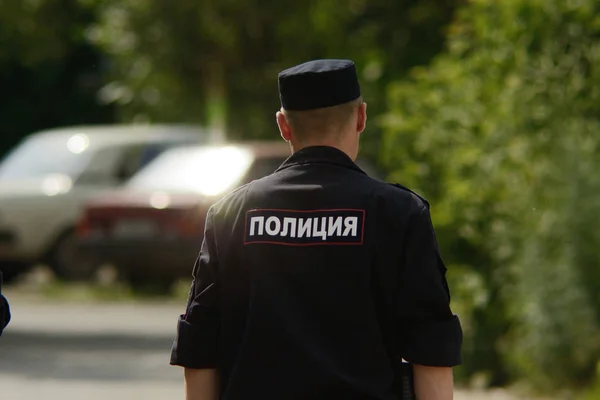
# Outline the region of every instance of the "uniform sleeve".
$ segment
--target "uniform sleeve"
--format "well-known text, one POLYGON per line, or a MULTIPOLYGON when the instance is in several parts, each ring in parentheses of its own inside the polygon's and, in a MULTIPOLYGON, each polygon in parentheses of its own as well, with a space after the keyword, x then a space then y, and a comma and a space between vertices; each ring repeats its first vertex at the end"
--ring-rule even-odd
POLYGON ((0 295, 0 336, 1 336, 4 329, 9 324, 11 317, 9 304, 5 297, 1 294, 0 295))
POLYGON ((401 354, 404 359, 415 364, 430 366, 442 366, 451 367, 461 364, 462 329, 458 317, 453 314, 450 308, 450 295, 445 275, 446 270, 440 254, 428 207, 424 207, 410 218, 406 239, 403 268, 401 272, 400 291, 400 344, 401 354))
POLYGON ((218 355, 217 350, 219 332, 220 318, 218 303, 218 262, 216 246, 213 213, 211 208, 207 214, 204 237, 199 255, 193 268, 193 278, 186 309, 186 313, 179 317, 177 328, 177 335, 172 347, 170 364, 197 369, 216 368, 218 355))
POLYGON ((4 296, 2 295, 1 290, 3 282, 3 276, 0 270, 0 337, 4 329, 9 323, 11 318, 10 307, 8 302, 4 296))

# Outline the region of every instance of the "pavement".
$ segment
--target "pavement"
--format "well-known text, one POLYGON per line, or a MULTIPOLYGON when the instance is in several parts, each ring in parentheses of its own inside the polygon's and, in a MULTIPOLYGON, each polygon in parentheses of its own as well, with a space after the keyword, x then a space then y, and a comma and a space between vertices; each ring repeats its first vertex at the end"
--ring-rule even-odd
POLYGON ((183 399, 182 372, 180 368, 168 366, 169 352, 175 330, 176 319, 183 305, 137 304, 78 304, 55 302, 36 303, 23 302, 13 298, 11 304, 13 319, 0 340, 0 400, 30 400, 43 398, 48 400, 95 399, 127 400, 142 399, 183 399))
MULTIPOLYGON (((75 302, 52 301, 44 298, 22 298, 15 294, 9 297, 12 306, 13 318, 9 327, 0 339, 0 400, 82 400, 184 399, 181 369, 168 365, 170 348, 175 330, 176 319, 184 304, 180 301, 163 304, 158 302, 146 303, 125 302, 121 303, 75 302)), ((518 400, 505 391, 489 392, 457 391, 455 400, 518 400)))

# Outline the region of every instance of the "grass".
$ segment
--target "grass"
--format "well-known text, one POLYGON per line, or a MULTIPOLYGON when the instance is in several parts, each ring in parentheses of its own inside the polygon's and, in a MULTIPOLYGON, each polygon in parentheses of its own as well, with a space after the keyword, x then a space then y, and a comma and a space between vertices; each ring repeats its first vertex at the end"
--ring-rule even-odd
POLYGON ((582 391, 577 398, 577 400, 596 400, 600 399, 600 361, 598 364, 598 371, 597 378, 595 384, 588 388, 582 391))
POLYGON ((14 285, 6 287, 6 292, 11 296, 15 296, 40 299, 40 298, 55 301, 78 302, 134 302, 139 301, 176 302, 180 303, 186 300, 191 280, 187 282, 181 281, 175 287, 172 293, 167 295, 148 290, 142 291, 134 290, 126 284, 114 278, 84 283, 69 283, 58 280, 45 268, 41 267, 21 279, 14 285))
POLYGON ((170 301, 185 300, 187 295, 187 289, 183 290, 179 285, 173 294, 167 295, 148 291, 142 292, 133 290, 128 286, 122 283, 116 283, 111 285, 83 284, 72 284, 55 281, 42 287, 41 294, 50 299, 74 301, 82 301, 89 300, 109 302, 128 301, 145 301, 153 299, 159 301, 170 301))

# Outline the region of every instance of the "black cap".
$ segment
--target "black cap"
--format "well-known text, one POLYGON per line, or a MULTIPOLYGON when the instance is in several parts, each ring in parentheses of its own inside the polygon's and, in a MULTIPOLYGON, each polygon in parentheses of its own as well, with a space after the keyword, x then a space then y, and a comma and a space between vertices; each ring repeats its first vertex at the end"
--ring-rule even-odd
POLYGON ((287 110, 307 110, 335 106, 349 102, 360 97, 360 88, 354 62, 347 60, 326 59, 310 61, 279 72, 278 78, 280 98, 282 107, 287 110))

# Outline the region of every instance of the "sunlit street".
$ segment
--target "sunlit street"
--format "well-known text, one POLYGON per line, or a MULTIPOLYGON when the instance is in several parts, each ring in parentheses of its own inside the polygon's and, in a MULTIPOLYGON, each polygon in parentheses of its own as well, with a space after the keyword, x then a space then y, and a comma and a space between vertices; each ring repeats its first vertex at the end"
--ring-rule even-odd
MULTIPOLYGON (((168 299, 167 304, 156 299, 144 302, 127 300, 115 302, 89 299, 84 300, 53 298, 45 298, 13 289, 8 292, 13 304, 14 319, 0 341, 0 391, 2 400, 36 400, 42 398, 50 400, 92 400, 183 399, 182 370, 168 365, 170 349, 173 338, 176 318, 183 304, 181 299, 168 299)), ((521 400, 502 391, 484 392, 459 390, 455 400, 521 400)))
POLYGON ((0 400, 173 400, 196 396, 212 400, 277 400, 350 397, 384 398, 451 396, 458 400, 600 400, 600 0, 176 0, 0 0, 0 400))

